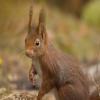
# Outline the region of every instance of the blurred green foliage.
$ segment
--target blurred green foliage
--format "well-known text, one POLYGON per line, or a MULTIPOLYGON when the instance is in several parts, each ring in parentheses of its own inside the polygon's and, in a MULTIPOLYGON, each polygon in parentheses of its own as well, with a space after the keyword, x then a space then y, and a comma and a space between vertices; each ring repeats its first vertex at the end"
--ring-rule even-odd
POLYGON ((73 15, 77 17, 80 17, 81 16, 81 12, 86 4, 90 1, 92 0, 62 0, 64 1, 60 0, 35 0, 38 2, 43 3, 47 3, 48 5, 49 6, 54 8, 58 8, 61 12, 68 13, 68 12, 73 15))
POLYGON ((92 2, 85 7, 83 14, 83 19, 89 24, 95 26, 93 27, 97 27, 100 28, 100 0, 96 0, 92 2))

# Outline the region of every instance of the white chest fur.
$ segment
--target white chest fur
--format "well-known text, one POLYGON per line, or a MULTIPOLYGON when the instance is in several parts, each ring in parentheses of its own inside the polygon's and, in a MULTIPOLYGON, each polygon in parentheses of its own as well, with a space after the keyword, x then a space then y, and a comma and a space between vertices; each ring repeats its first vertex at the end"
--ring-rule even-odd
POLYGON ((35 75, 35 78, 34 76, 36 84, 40 87, 41 87, 42 79, 42 73, 40 64, 38 59, 33 59, 32 62, 38 75, 35 75))
POLYGON ((42 73, 40 64, 38 59, 33 59, 32 62, 40 78, 41 77, 42 79, 42 73))

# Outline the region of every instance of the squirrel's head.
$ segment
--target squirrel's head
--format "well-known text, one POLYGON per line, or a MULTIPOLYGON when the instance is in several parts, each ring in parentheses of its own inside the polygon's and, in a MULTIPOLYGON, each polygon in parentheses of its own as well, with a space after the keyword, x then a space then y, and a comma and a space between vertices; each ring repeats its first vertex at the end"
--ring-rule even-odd
POLYGON ((25 44, 26 54, 27 56, 32 58, 36 57, 40 57, 40 56, 44 55, 47 43, 47 35, 46 31, 45 18, 44 11, 42 8, 39 15, 39 21, 37 26, 35 27, 33 27, 32 22, 32 7, 30 11, 29 22, 29 30, 27 35, 25 39, 25 44))

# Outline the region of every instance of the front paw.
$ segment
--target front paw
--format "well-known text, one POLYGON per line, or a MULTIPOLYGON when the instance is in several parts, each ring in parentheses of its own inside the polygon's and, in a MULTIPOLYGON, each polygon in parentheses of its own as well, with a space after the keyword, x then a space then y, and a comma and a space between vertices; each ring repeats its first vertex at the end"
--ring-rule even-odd
POLYGON ((32 66, 31 69, 29 71, 29 79, 32 83, 33 85, 35 80, 35 78, 34 80, 36 73, 34 72, 36 72, 34 68, 32 66))

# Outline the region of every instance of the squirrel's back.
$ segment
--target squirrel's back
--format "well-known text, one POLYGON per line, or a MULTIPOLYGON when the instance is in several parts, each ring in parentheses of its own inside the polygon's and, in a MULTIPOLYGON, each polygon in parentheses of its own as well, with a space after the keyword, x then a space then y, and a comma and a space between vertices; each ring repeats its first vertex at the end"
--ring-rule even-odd
POLYGON ((41 61, 43 68, 43 73, 46 73, 47 71, 47 75, 49 72, 50 77, 56 78, 55 79, 55 83, 56 87, 59 87, 65 84, 72 84, 78 86, 76 87, 80 89, 78 90, 82 89, 82 92, 83 90, 85 94, 83 94, 88 96, 89 94, 88 95, 89 91, 88 82, 87 76, 86 78, 81 68, 81 66, 77 60, 70 56, 61 52, 62 51, 59 51, 56 49, 51 45, 49 45, 49 46, 46 50, 46 52, 44 56, 42 57, 41 61))

